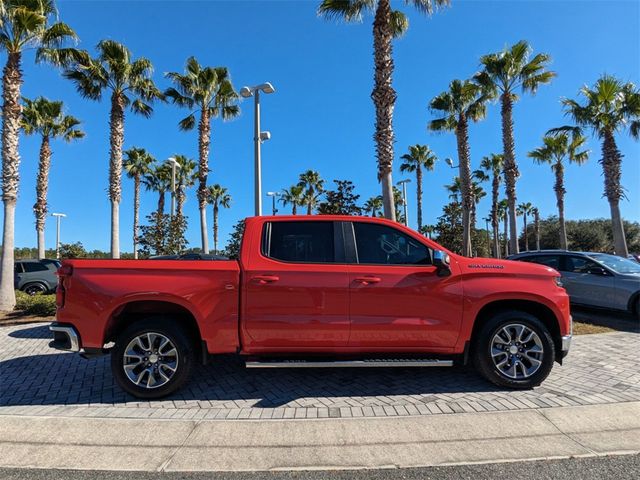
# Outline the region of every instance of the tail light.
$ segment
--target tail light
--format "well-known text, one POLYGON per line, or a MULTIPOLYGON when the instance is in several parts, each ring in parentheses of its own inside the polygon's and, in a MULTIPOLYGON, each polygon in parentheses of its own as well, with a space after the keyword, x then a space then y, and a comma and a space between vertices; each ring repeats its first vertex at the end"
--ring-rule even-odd
POLYGON ((56 274, 59 278, 57 287, 56 292, 56 305, 58 309, 64 306, 65 298, 65 278, 71 276, 73 269, 71 265, 63 265, 57 270, 56 274))

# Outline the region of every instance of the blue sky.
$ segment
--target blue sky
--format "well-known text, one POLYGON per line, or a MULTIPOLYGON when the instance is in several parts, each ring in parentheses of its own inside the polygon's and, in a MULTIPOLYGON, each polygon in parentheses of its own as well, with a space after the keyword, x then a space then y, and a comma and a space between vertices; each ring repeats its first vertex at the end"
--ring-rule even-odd
MULTIPOLYGON (((373 71, 371 16, 361 24, 346 25, 319 19, 314 12, 319 1, 58 1, 60 17, 78 32, 82 48, 92 49, 99 40, 109 38, 125 43, 135 55, 150 58, 156 67, 155 80, 162 89, 168 86, 163 72, 182 71, 185 59, 193 54, 203 65, 228 66, 236 88, 271 81, 277 93, 263 97, 262 127, 272 132, 272 139, 263 146, 263 191, 279 190, 296 182, 299 173, 309 168, 318 170, 326 180, 349 179, 355 182, 362 201, 379 193, 372 136, 374 116, 370 95, 373 71)), ((544 218, 556 212, 550 167, 534 165, 525 153, 538 146, 545 130, 566 123, 560 107, 560 97, 575 97, 579 88, 606 72, 640 84, 640 1, 453 1, 451 7, 428 19, 396 0, 411 19, 408 35, 394 43, 395 63, 394 86, 399 94, 395 111, 396 159, 413 143, 427 143, 441 158, 434 171, 425 176, 424 194, 425 223, 434 223, 448 197, 443 187, 456 174, 442 160, 456 155, 454 135, 427 133, 428 102, 455 78, 468 78, 477 70, 479 57, 522 39, 529 40, 535 51, 551 53, 557 78, 533 97, 524 96, 514 110, 516 152, 522 175, 517 185, 518 201, 529 201, 538 206, 544 218)), ((23 94, 28 97, 42 96, 65 101, 67 112, 81 119, 88 136, 73 145, 55 142, 49 194, 50 210, 65 212, 62 242, 81 241, 87 248, 109 250, 109 206, 106 192, 108 165, 108 101, 94 102, 79 98, 72 85, 49 67, 34 64, 32 51, 25 56, 23 94)), ((241 117, 229 122, 213 121, 210 183, 222 183, 233 196, 232 208, 221 213, 222 244, 237 219, 253 214, 253 189, 252 102, 244 101, 241 117)), ((187 113, 167 104, 159 104, 150 120, 128 114, 126 120, 125 147, 144 147, 160 160, 178 152, 197 159, 197 132, 180 132, 176 124, 187 113)), ((598 140, 589 140, 592 156, 585 167, 568 166, 566 212, 568 219, 610 216, 603 191, 598 140)), ((36 246, 33 206, 39 139, 32 137, 21 139, 21 185, 16 220, 16 246, 36 246)), ((617 140, 623 155, 623 181, 628 197, 621 207, 624 218, 640 221, 640 145, 622 133, 617 140)), ((477 168, 482 156, 501 150, 499 107, 490 106, 486 120, 470 127, 472 167, 477 168)), ((121 249, 131 251, 132 183, 125 179, 121 216, 121 249)), ((191 222, 187 237, 193 246, 200 246, 195 190, 191 190, 185 208, 191 222)), ((156 194, 142 194, 142 218, 155 207, 156 194)), ((47 248, 55 246, 55 222, 47 221, 47 248)), ((415 222, 415 184, 409 184, 410 218, 415 222)), ((486 198, 479 207, 479 219, 487 214, 490 202, 486 198)), ((394 181, 402 180, 397 163, 394 181)), ((265 211, 271 205, 265 197, 265 211)))

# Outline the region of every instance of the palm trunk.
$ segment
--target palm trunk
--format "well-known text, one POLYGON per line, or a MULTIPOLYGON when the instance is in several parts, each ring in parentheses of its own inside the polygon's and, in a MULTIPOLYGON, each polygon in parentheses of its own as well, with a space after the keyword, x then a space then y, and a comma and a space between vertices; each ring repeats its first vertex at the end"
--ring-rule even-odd
POLYGON ((139 212, 140 202, 139 198, 140 184, 140 176, 136 175, 134 179, 134 211, 133 234, 133 251, 134 259, 138 259, 137 243, 137 239, 139 220, 139 212))
POLYGON ((208 241, 207 224, 206 220, 207 192, 207 177, 209 168, 208 163, 211 129, 208 109, 206 107, 201 109, 201 116, 199 126, 199 167, 198 176, 199 182, 197 194, 200 214, 201 234, 202 250, 204 254, 209 254, 208 241))
POLYGON ((560 248, 564 250, 568 250, 568 243, 566 229, 564 207, 564 196, 566 192, 563 179, 564 173, 564 169, 562 164, 559 160, 555 165, 555 177, 556 175, 554 190, 556 195, 558 211, 559 225, 560 248))
POLYGON ((50 168, 51 156, 50 140, 48 136, 43 136, 40 149, 39 163, 36 186, 36 202, 33 208, 36 221, 36 225, 38 248, 38 258, 45 259, 45 239, 44 234, 47 211, 47 202, 48 180, 50 168))
POLYGON ((185 199, 185 194, 181 187, 177 187, 176 198, 176 216, 180 218, 184 217, 183 216, 183 211, 185 199))
POLYGON ((499 171, 497 174, 494 170, 492 184, 492 202, 491 219, 493 235, 493 254, 495 258, 500 258, 499 233, 498 205, 499 191, 499 171))
POLYGON ((110 125, 110 156, 109 179, 109 197, 111 204, 111 257, 115 259, 120 258, 119 237, 119 204, 121 200, 122 149, 124 138, 124 100, 121 94, 113 93, 111 100, 110 125))
POLYGON ((158 192, 159 198, 158 196, 157 210, 157 214, 160 218, 163 214, 164 216, 165 204, 165 192, 163 191, 159 191, 161 192, 158 192))
POLYGON ((296 203, 293 203, 292 206, 292 215, 297 215, 297 207, 296 203))
POLYGON ((613 132, 605 129, 602 150, 602 162, 605 181, 605 194, 609 202, 611 214, 614 249, 615 254, 626 258, 628 253, 623 223, 619 207, 619 200, 623 195, 623 191, 620 184, 621 176, 621 166, 622 156, 619 151, 616 144, 613 132))
POLYGON ((374 61, 375 68, 374 75, 374 87, 371 95, 376 113, 376 118, 374 138, 376 143, 376 152, 378 164, 378 177, 382 185, 383 206, 385 218, 395 221, 396 217, 393 192, 392 170, 394 134, 392 123, 396 94, 392 86, 392 75, 394 67, 392 55, 392 45, 391 10, 390 0, 379 0, 373 25, 374 61))
POLYGON ((471 175, 468 138, 468 126, 464 114, 460 114, 456 130, 456 134, 459 163, 459 174, 461 182, 462 210, 463 236, 462 255, 469 257, 472 255, 471 236, 471 211, 473 207, 473 196, 471 190, 471 175))
POLYGON ((508 225, 508 215, 505 211, 504 224, 504 236, 505 240, 504 249, 504 254, 505 258, 510 255, 509 254, 509 246, 508 225))
POLYGON ((307 204, 307 215, 311 215, 312 213, 312 204, 313 203, 309 202, 307 204))
POLYGON ((420 165, 418 164, 416 168, 416 179, 417 201, 416 206, 417 204, 417 215, 418 231, 420 231, 422 227, 422 170, 420 165))
POLYGON ((524 235, 525 251, 527 251, 529 250, 528 245, 527 218, 527 214, 525 211, 523 216, 524 222, 524 235))
POLYGON ((513 135, 512 101, 509 93, 502 93, 501 98, 502 132, 503 142, 505 186, 508 206, 508 214, 510 234, 510 248, 511 254, 517 254, 519 250, 517 230, 516 201, 516 181, 519 174, 517 165, 515 159, 515 151, 513 135))
POLYGON ((2 194, 4 206, 4 214, 2 254, 0 266, 0 311, 12 311, 16 303, 14 287, 14 260, 15 210, 18 192, 20 155, 18 147, 21 115, 20 92, 22 81, 22 73, 20 69, 21 53, 9 53, 3 73, 2 140, 2 194))
POLYGON ((539 215, 539 211, 536 209, 534 212, 534 227, 536 242, 536 250, 540 251, 540 228, 539 215))
POLYGON ((218 202, 214 202, 213 207, 213 230, 214 250, 214 254, 218 254, 218 219, 219 207, 217 203, 218 202))

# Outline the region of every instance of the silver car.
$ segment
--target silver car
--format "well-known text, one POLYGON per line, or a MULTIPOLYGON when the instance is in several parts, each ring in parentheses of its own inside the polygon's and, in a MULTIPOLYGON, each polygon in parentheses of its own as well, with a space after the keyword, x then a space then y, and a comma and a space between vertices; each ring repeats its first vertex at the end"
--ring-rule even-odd
POLYGON ((610 254, 556 250, 542 250, 544 251, 525 252, 509 257, 510 260, 524 261, 542 264, 553 268, 559 271, 562 277, 562 282, 570 297, 572 304, 627 311, 640 319, 640 264, 631 260, 610 254))

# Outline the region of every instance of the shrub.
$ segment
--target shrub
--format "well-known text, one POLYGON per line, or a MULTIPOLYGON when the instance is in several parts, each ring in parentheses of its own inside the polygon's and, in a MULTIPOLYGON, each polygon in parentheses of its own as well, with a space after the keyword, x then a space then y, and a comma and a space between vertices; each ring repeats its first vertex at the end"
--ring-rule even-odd
POLYGON ((15 310, 23 311, 26 315, 43 316, 54 316, 56 312, 56 299, 55 295, 47 295, 39 294, 31 296, 21 291, 16 291, 16 305, 15 310))

